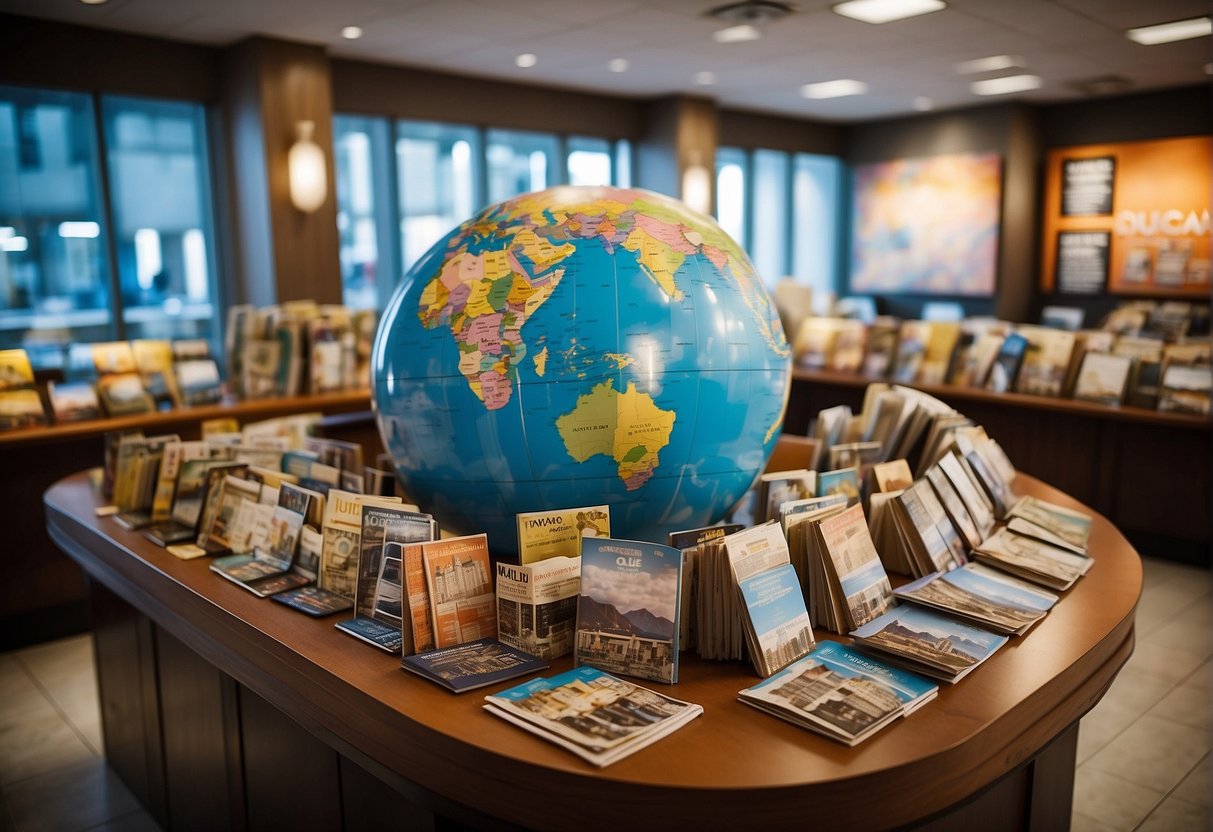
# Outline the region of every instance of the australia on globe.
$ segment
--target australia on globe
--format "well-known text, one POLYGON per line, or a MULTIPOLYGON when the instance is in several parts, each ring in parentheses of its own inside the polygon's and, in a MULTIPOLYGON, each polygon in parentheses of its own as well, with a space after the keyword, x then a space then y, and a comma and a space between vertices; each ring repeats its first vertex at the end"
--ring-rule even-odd
POLYGON ((642 190, 564 186, 517 197, 486 209, 450 232, 415 264, 396 291, 379 326, 373 353, 373 397, 380 433, 409 494, 445 528, 456 533, 488 532, 495 552, 516 551, 516 513, 609 503, 613 536, 664 542, 667 532, 706 525, 723 518, 747 492, 771 452, 781 428, 790 382, 790 348, 766 289, 744 252, 713 220, 670 198, 642 190))

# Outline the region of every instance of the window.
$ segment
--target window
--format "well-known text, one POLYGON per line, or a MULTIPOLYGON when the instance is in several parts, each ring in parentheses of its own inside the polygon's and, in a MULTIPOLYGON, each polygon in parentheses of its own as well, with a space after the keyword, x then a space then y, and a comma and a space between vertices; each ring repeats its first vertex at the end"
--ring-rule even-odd
POLYGON ((108 97, 101 98, 115 246, 125 338, 212 339, 217 332, 215 325, 213 233, 204 112, 200 104, 108 97))
POLYGON ((815 293, 837 292, 839 284, 839 237, 840 233, 842 162, 838 158, 797 152, 793 158, 792 199, 792 261, 791 272, 800 281, 812 286, 815 293))
POLYGON ((568 151, 567 162, 568 184, 598 186, 610 185, 614 182, 611 143, 605 139, 570 137, 567 143, 568 151))
POLYGON ((406 272, 436 242, 473 214, 481 205, 478 163, 481 145, 479 132, 473 127, 402 121, 397 124, 396 154, 402 264, 406 272))
POLYGON ((344 304, 355 309, 379 308, 383 305, 395 279, 395 271, 390 265, 391 245, 380 239, 387 228, 376 219, 381 210, 381 203, 390 191, 390 182, 385 182, 387 133, 386 121, 379 119, 339 115, 334 117, 333 130, 339 252, 344 304))
POLYGON ((560 157, 557 137, 551 134, 495 129, 488 129, 486 133, 486 154, 488 179, 487 202, 493 204, 523 193, 540 190, 565 181, 564 172, 556 166, 560 157))
POLYGON ((748 203, 746 170, 748 163, 745 151, 738 148, 719 147, 716 154, 716 217, 722 228, 741 246, 748 249, 749 243, 747 236, 747 217, 748 203))
POLYGON ((112 304, 98 169, 98 155, 92 99, 87 95, 0 87, 0 348, 26 347, 36 366, 62 365, 69 340, 103 340, 117 336, 110 314, 112 304))
POLYGON ((770 150, 755 150, 752 157, 753 191, 751 215, 753 219, 749 248, 756 269, 768 286, 773 286, 781 279, 791 274, 789 259, 789 229, 791 217, 789 194, 791 188, 790 159, 787 153, 770 150))

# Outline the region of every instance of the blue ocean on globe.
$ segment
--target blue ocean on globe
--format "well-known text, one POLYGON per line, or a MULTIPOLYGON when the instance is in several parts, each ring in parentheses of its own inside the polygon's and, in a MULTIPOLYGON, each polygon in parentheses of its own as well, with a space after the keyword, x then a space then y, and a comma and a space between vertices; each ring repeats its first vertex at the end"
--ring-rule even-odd
POLYGON ((641 190, 563 186, 514 198, 486 209, 452 231, 418 261, 398 287, 381 320, 373 351, 373 400, 380 432, 408 494, 445 529, 462 535, 487 530, 494 552, 516 552, 516 513, 609 504, 612 536, 665 543, 667 532, 708 525, 724 517, 744 496, 765 464, 781 429, 790 383, 790 349, 773 304, 747 256, 714 221, 667 197, 641 190))

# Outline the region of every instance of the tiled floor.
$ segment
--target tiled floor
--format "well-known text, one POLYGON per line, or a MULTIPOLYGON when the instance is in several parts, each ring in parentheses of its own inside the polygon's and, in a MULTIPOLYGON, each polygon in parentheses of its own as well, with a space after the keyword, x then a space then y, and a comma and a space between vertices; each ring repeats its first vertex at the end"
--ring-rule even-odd
MULTIPOLYGON (((1103 701, 1081 722, 1073 820, 1074 832, 1130 830, 1157 832, 1199 832, 1212 829, 1210 743, 1213 685, 1210 657, 1213 652, 1213 580, 1207 571, 1146 559, 1145 591, 1137 615, 1137 650, 1103 701)), ((103 762, 90 636, 85 635, 0 655, 0 832, 107 830, 131 832, 158 829, 103 762)))

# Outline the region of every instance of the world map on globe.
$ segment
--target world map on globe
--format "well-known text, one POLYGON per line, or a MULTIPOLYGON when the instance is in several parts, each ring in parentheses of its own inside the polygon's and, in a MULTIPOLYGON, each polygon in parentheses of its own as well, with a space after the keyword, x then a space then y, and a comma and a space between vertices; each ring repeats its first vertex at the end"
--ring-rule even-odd
POLYGON ((450 232, 416 263, 397 289, 382 318, 373 352, 374 403, 381 435, 410 496, 452 533, 488 532, 494 551, 514 552, 517 512, 610 504, 612 536, 663 542, 668 531, 707 525, 720 519, 744 496, 772 450, 782 424, 790 381, 790 348, 766 289, 744 252, 713 220, 670 198, 643 190, 564 186, 517 197, 488 208, 450 232))

